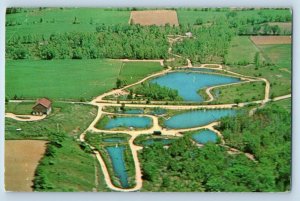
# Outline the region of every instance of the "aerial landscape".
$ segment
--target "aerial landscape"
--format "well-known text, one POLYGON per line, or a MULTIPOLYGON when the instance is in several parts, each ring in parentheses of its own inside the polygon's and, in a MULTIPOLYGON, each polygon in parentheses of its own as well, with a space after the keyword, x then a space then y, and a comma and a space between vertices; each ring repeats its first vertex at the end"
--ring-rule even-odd
POLYGON ((291 190, 292 88, 292 10, 287 8, 78 8, 6 8, 5 85, 5 191, 25 192, 235 192, 285 192, 291 190))

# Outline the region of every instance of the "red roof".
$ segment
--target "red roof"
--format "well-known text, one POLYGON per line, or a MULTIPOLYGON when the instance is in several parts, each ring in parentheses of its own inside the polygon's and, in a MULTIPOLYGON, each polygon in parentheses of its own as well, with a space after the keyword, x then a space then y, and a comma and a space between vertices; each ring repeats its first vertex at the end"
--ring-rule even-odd
POLYGON ((51 107, 51 101, 45 98, 40 98, 42 99, 38 99, 36 102, 36 103, 34 107, 39 104, 47 108, 47 109, 51 107))

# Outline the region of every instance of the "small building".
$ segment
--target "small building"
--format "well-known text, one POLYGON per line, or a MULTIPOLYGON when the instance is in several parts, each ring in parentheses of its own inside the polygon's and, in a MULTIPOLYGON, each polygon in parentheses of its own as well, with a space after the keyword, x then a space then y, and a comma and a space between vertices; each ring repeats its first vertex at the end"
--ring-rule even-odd
POLYGON ((185 35, 190 38, 192 37, 192 33, 190 32, 186 32, 185 35))
POLYGON ((52 106, 51 108, 52 103, 49 99, 45 98, 42 98, 37 100, 35 105, 33 106, 32 111, 33 115, 38 115, 47 114, 47 115, 51 112, 52 108, 52 106))

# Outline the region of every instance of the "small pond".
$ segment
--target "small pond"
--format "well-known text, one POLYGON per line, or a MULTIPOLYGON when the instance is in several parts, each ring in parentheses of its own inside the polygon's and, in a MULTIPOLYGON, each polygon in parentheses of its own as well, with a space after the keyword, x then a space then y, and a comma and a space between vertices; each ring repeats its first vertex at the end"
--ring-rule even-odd
POLYGON ((105 148, 107 151, 112 162, 113 170, 115 173, 115 175, 119 178, 122 188, 128 188, 129 186, 128 181, 128 177, 125 164, 124 155, 125 150, 125 146, 117 146, 119 147, 113 146, 115 147, 107 147, 105 148))
POLYGON ((164 125, 168 128, 173 128, 177 129, 186 128, 190 128, 194 127, 203 126, 215 121, 216 121, 223 117, 228 116, 232 116, 236 114, 236 110, 226 109, 218 110, 201 110, 191 111, 179 114, 173 116, 167 120, 164 121, 164 125))
POLYGON ((214 132, 210 130, 204 130, 197 132, 192 135, 192 139, 198 143, 203 144, 208 143, 206 142, 211 142, 216 143, 218 138, 217 134, 214 132))
POLYGON ((110 138, 103 138, 103 141, 106 142, 116 142, 117 143, 124 142, 127 140, 125 138, 119 137, 114 137, 110 138))
POLYGON ((126 116, 117 116, 119 117, 111 118, 109 121, 105 126, 104 128, 107 129, 111 129, 121 127, 125 127, 142 128, 147 128, 151 126, 152 124, 152 119, 148 117, 127 116, 126 116))
POLYGON ((153 139, 148 139, 141 142, 141 144, 146 146, 153 145, 155 143, 160 143, 164 145, 168 145, 172 143, 174 140, 170 139, 160 138, 151 138, 153 139))
POLYGON ((240 79, 233 77, 226 76, 214 74, 206 74, 198 72, 174 72, 155 78, 149 82, 160 84, 159 85, 167 87, 178 90, 179 95, 186 101, 200 102, 204 100, 202 96, 198 94, 198 90, 200 89, 223 84, 235 83, 240 81, 240 79))

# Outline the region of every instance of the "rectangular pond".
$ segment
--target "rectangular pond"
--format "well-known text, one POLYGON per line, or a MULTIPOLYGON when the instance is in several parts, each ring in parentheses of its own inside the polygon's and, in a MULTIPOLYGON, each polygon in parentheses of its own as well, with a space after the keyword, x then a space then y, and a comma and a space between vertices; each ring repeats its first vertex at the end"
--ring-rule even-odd
POLYGON ((128 175, 126 169, 125 160, 124 158, 125 146, 111 146, 105 148, 108 153, 110 158, 112 162, 113 170, 114 171, 116 176, 119 178, 122 188, 128 188, 129 186, 128 179, 128 175))
POLYGON ((217 134, 214 132, 210 130, 202 130, 197 132, 192 135, 192 139, 198 143, 203 144, 210 142, 215 143, 217 142, 218 138, 217 134))
POLYGON ((177 90, 180 96, 186 101, 190 101, 199 102, 203 101, 203 97, 198 94, 199 89, 225 84, 240 82, 240 78, 231 77, 223 75, 212 74, 208 74, 197 72, 172 72, 156 78, 150 81, 152 83, 156 83, 162 86, 169 87, 169 88, 177 90))
POLYGON ((148 117, 127 116, 126 116, 116 116, 118 117, 111 118, 105 126, 104 128, 107 129, 111 129, 123 127, 143 128, 146 128, 151 127, 152 123, 152 119, 148 117))

